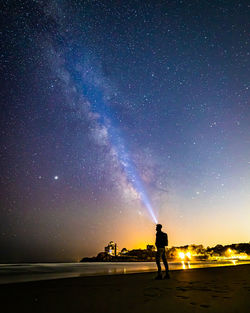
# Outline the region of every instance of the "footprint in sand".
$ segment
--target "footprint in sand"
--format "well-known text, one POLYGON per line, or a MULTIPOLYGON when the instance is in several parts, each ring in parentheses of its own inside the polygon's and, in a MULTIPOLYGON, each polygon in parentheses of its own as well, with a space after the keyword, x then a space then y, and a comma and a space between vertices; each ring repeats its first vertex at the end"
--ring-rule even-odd
POLYGON ((177 287, 175 288, 179 291, 183 291, 183 292, 187 291, 187 289, 182 287, 177 287))
POLYGON ((189 299, 189 297, 180 295, 175 296, 181 299, 185 299, 183 300, 189 299))
POLYGON ((214 290, 215 294, 216 293, 222 294, 228 292, 224 290, 214 290))
POLYGON ((202 288, 196 288, 196 290, 201 291, 208 292, 213 290, 208 288, 203 287, 205 288, 200 287, 202 288))
POLYGON ((160 296, 160 289, 158 288, 147 288, 149 289, 145 289, 144 292, 144 296, 151 297, 155 297, 160 296))
POLYGON ((201 304, 200 307, 205 308, 209 308, 211 306, 206 304, 201 304))

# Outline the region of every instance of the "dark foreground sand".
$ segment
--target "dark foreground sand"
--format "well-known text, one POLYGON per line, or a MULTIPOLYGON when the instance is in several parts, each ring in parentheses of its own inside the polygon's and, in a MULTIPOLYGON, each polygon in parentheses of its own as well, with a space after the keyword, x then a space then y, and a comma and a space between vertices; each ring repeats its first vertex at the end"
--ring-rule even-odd
POLYGON ((171 279, 163 281, 154 281, 155 273, 148 273, 124 275, 74 278, 61 279, 46 281, 0 285, 0 313, 30 312, 55 313, 59 312, 76 313, 104 312, 115 313, 124 312, 128 313, 137 312, 149 313, 194 312, 232 313, 237 312, 241 313, 250 312, 250 265, 175 271, 171 272, 171 279))

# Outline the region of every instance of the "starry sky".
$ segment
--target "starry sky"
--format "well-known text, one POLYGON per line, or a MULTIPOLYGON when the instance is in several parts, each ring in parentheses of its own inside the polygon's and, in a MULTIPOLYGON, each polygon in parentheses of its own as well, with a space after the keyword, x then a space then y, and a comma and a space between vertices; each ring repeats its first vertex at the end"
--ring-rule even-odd
POLYGON ((146 243, 154 243, 156 221, 163 224, 163 230, 168 232, 170 245, 199 244, 210 245, 250 241, 250 150, 249 55, 249 6, 247 1, 209 0, 194 1, 142 0, 63 0, 25 1, 5 0, 2 9, 1 40, 4 44, 0 57, 1 79, 1 145, 0 156, 1 166, 0 189, 0 262, 76 261, 85 256, 97 255, 111 239, 118 243, 118 248, 145 248, 146 243))

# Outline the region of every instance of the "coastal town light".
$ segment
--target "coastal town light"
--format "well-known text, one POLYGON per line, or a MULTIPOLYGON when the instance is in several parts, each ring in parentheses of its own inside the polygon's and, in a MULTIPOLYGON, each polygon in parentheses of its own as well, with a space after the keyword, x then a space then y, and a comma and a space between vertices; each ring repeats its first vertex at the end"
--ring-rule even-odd
POLYGON ((180 259, 185 260, 183 259, 188 258, 190 261, 191 257, 191 252, 189 252, 189 251, 185 253, 181 251, 180 250, 179 254, 178 254, 180 259))
POLYGON ((182 252, 179 252, 179 256, 183 261, 185 257, 185 254, 182 252))

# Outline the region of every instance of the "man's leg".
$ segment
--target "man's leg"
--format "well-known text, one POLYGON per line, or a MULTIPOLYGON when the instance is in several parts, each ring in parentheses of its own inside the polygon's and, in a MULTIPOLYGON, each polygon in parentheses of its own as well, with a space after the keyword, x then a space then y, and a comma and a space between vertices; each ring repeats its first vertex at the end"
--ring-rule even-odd
POLYGON ((160 249, 157 249, 156 256, 156 262, 158 270, 158 274, 157 278, 160 278, 162 276, 161 269, 160 258, 161 254, 160 249))
POLYGON ((165 248, 164 249, 164 250, 162 254, 162 259, 165 267, 166 273, 166 274, 165 278, 169 278, 169 272, 168 261, 167 263, 165 248))

